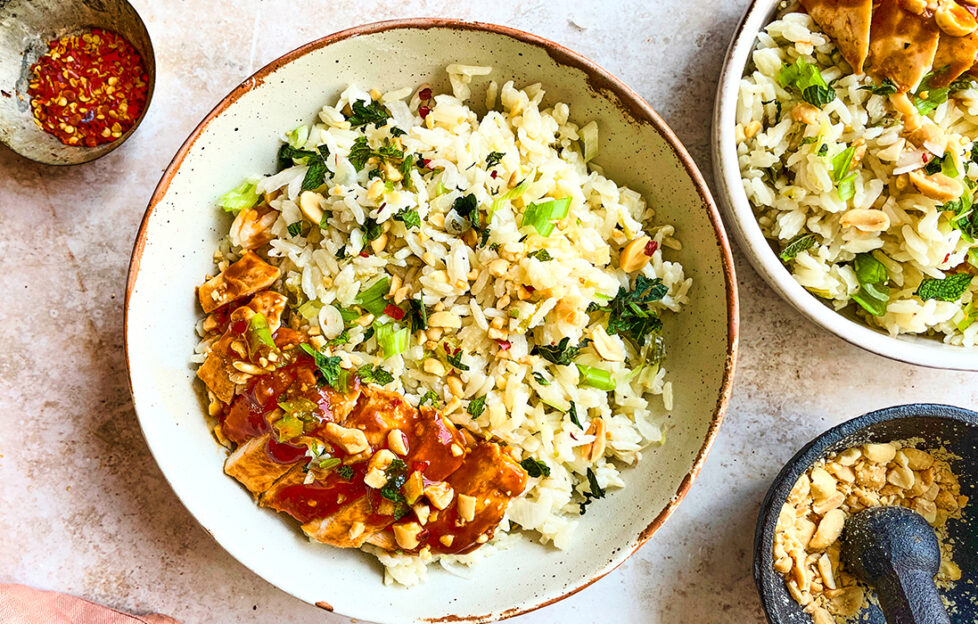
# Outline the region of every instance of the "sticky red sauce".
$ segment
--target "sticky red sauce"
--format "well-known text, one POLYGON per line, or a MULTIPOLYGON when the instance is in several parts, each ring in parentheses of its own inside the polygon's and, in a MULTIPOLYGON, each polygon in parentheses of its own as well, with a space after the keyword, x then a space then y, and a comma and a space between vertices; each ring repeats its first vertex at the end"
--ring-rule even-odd
POLYGON ((266 452, 268 456, 278 463, 283 464, 292 464, 297 462, 306 456, 306 448, 285 443, 276 442, 274 438, 270 438, 266 448, 266 452))
POLYGON ((278 491, 274 500, 270 506, 279 511, 287 513, 303 524, 310 521, 328 517, 343 507, 361 498, 366 492, 367 488, 363 481, 366 468, 366 462, 350 466, 355 471, 352 479, 348 481, 339 475, 335 470, 329 473, 328 479, 307 484, 300 484, 285 486, 278 491))

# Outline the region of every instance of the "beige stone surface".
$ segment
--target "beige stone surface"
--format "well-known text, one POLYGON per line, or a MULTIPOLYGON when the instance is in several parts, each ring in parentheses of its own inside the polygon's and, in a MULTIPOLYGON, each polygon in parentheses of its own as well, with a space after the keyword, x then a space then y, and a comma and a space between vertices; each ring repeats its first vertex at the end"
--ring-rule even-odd
MULTIPOLYGON (((709 124, 715 85, 723 54, 746 2, 719 3, 706 0, 624 0, 613 2, 542 0, 356 2, 263 0, 136 1, 157 47, 158 81, 154 102, 142 127, 125 146, 93 164, 67 170, 38 166, 0 148, 0 528, 0 579, 70 592, 128 610, 168 612, 188 623, 345 622, 276 590, 232 559, 196 524, 174 496, 146 449, 128 395, 122 342, 123 298, 130 248, 148 197, 174 152, 203 115, 251 71, 308 40, 360 23, 406 16, 452 16, 507 24, 551 38, 594 59, 640 92, 675 129, 709 179, 709 124)), ((818 432, 865 411, 902 402, 929 401, 978 406, 978 375, 928 370, 884 360, 844 343, 809 324, 772 293, 738 254, 742 307, 741 358, 734 396, 718 441, 701 476, 683 506, 649 544, 614 573, 564 602, 516 620, 521 623, 576 622, 762 623, 750 571, 753 526, 763 493, 783 462, 818 432)))

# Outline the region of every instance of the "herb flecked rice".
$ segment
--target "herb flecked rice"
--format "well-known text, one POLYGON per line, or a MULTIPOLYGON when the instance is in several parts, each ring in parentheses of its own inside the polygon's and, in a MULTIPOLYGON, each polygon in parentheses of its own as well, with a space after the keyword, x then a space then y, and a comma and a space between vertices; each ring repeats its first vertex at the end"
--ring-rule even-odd
POLYGON ((925 126, 938 128, 935 140, 916 147, 888 97, 896 90, 891 83, 875 84, 868 76, 854 76, 834 45, 804 12, 788 12, 761 32, 739 90, 737 117, 738 158, 745 190, 765 237, 773 241, 793 276, 801 285, 839 310, 848 306, 869 324, 891 333, 933 335, 950 344, 970 347, 978 344, 978 242, 978 215, 971 204, 978 174, 978 91, 971 80, 958 80, 948 89, 929 89, 926 77, 910 98, 925 126), (956 199, 927 196, 913 178, 942 172, 963 192, 956 199))
MULTIPOLYGON (((319 112, 316 124, 291 131, 280 153, 280 172, 250 180, 221 199, 224 208, 239 215, 216 255, 219 270, 241 256, 241 238, 250 232, 239 216, 265 196, 274 212, 270 242, 256 251, 282 270, 282 279, 272 288, 289 296, 292 311, 284 322, 311 335, 313 344, 350 371, 375 366, 372 381, 402 393, 412 405, 433 402, 459 427, 513 447, 530 476, 524 495, 512 501, 494 540, 468 555, 439 557, 443 566, 455 572, 523 534, 561 549, 571 546, 575 526, 587 503, 624 484, 619 470, 640 460, 644 447, 664 442, 662 422, 672 407, 672 389, 662 365, 661 313, 680 310, 691 284, 679 264, 664 259, 670 249, 680 249, 672 226, 654 222, 654 211, 637 192, 618 185, 587 161, 596 149, 597 125, 576 126, 565 103, 543 107, 544 91, 538 83, 518 90, 512 82, 488 84, 488 113, 481 118, 467 106, 472 77, 490 74, 490 67, 448 66, 453 93, 431 94, 430 89, 404 88, 382 94, 351 86, 319 112), (642 239, 630 274, 619 268, 624 245, 642 239), (316 210, 302 211, 303 191, 317 190, 316 210)), ((429 559, 372 550, 387 568, 386 581, 410 585, 423 580, 429 559)), ((198 348, 197 362, 209 348, 206 340, 198 348)))

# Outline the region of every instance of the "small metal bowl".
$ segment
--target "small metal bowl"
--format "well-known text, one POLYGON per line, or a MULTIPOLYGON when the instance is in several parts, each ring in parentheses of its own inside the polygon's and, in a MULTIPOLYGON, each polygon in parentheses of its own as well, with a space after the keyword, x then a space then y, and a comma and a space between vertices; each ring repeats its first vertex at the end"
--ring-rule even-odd
POLYGON ((55 165, 72 165, 92 161, 116 149, 130 137, 144 118, 149 107, 155 86, 155 58, 151 41, 144 23, 134 8, 125 0, 10 0, 0 3, 0 141, 14 151, 34 161, 55 165), (91 29, 98 28, 116 32, 127 39, 140 54, 148 77, 147 101, 143 112, 130 129, 115 141, 92 147, 66 145, 37 125, 34 120, 27 91, 31 67, 46 50, 49 41, 91 29))
MULTIPOLYGON (((954 605, 951 614, 951 622, 964 624, 978 621, 978 525, 972 521, 978 516, 978 501, 975 497, 975 487, 978 482, 978 413, 958 407, 930 404, 912 404, 892 407, 869 413, 834 427, 808 444, 789 461, 775 479, 762 504, 755 533, 754 556, 754 578, 768 621, 774 624, 811 624, 812 619, 788 594, 783 578, 773 570, 773 542, 779 513, 797 479, 817 461, 831 453, 866 443, 898 441, 915 438, 923 440, 921 448, 943 448, 961 459, 951 461, 951 468, 959 477, 962 493, 970 498, 962 521, 951 521, 947 524, 955 561, 962 569, 962 577, 949 591, 942 591, 942 596, 954 605)), ((859 623, 887 624, 878 606, 871 604, 858 618, 859 623)))

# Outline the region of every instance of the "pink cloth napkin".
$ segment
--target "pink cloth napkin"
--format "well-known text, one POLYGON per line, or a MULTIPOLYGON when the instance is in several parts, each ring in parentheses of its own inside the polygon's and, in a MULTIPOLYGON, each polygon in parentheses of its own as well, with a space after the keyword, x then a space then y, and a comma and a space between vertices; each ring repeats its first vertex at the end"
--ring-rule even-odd
POLYGON ((0 621, 4 624, 181 624, 168 616, 155 614, 138 616, 128 614, 62 593, 38 590, 21 585, 11 584, 0 584, 0 621))

